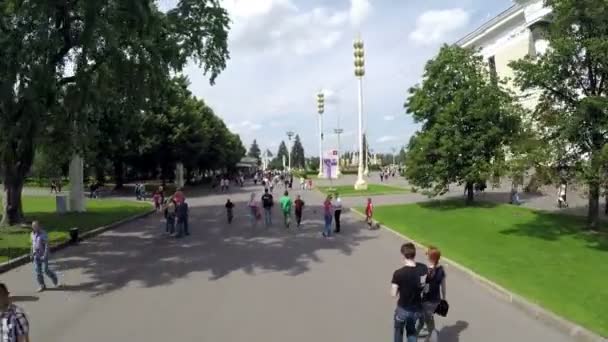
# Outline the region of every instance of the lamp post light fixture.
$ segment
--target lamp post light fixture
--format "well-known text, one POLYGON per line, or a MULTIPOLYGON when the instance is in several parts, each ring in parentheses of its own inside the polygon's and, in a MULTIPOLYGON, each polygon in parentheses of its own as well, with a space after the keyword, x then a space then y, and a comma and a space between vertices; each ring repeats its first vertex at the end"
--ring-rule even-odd
POLYGON ((363 106, 362 82, 365 74, 364 45, 363 41, 359 38, 355 40, 353 45, 354 49, 354 71, 355 75, 358 80, 358 129, 359 145, 358 176, 353 188, 357 190, 367 190, 367 183, 363 177, 364 173, 363 156, 363 126, 362 128, 363 106))
POLYGON ((322 116, 324 112, 325 104, 325 95, 321 90, 317 95, 317 104, 318 114, 319 136, 319 170, 318 177, 321 178, 323 177, 323 137, 324 139, 323 132, 323 125, 322 116))
POLYGON ((291 172, 291 154, 292 142, 291 144, 292 137, 296 134, 292 131, 287 131, 286 134, 288 138, 289 142, 288 153, 288 171, 291 172))

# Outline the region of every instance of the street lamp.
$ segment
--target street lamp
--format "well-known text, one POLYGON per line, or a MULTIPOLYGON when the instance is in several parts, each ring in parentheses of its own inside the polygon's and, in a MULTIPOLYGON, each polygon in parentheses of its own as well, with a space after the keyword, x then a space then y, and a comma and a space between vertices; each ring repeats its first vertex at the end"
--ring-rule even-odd
POLYGON ((394 146, 392 149, 393 154, 392 158, 393 156, 393 166, 395 166, 395 155, 397 150, 394 146))
POLYGON ((291 131, 286 132, 289 141, 288 156, 288 171, 292 172, 291 171, 291 151, 292 145, 291 141, 292 137, 296 134, 292 131, 291 131))
POLYGON ((365 74, 364 61, 364 43, 360 38, 355 40, 353 45, 354 49, 354 67, 355 75, 358 80, 358 127, 359 145, 358 176, 353 188, 357 190, 367 190, 367 183, 363 178, 364 169, 363 160, 363 141, 362 118, 363 105, 362 92, 362 81, 365 74))
POLYGON ((325 99, 324 93, 322 91, 317 94, 317 105, 318 111, 319 117, 318 115, 319 135, 319 172, 318 177, 321 178, 323 177, 323 145, 322 147, 323 141, 323 129, 322 114, 324 113, 325 99))

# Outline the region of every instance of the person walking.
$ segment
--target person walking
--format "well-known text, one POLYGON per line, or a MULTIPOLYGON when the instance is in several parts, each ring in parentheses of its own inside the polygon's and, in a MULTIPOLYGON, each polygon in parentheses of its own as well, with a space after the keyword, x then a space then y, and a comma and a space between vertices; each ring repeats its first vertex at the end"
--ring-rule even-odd
POLYGON ((306 203, 302 200, 300 195, 297 195, 297 197, 294 203, 295 205, 295 212, 297 228, 300 228, 302 219, 303 209, 306 203))
POLYGON ((366 207, 365 211, 366 217, 366 221, 370 230, 372 229, 373 219, 373 206, 372 199, 370 198, 368 198, 366 207))
POLYGON ((175 234, 176 220, 176 205, 174 201, 173 200, 169 200, 167 204, 165 206, 165 214, 166 226, 165 230, 167 235, 171 235, 175 234))
POLYGON ((262 205, 264 209, 264 215, 265 223, 266 227, 270 227, 272 224, 272 210, 271 210, 274 205, 273 196, 270 194, 268 189, 265 189, 264 194, 263 196, 262 194, 262 205))
POLYGON ((291 217, 292 201, 287 190, 286 190, 280 200, 280 204, 281 208, 284 218, 284 222, 285 228, 289 228, 290 224, 291 217))
POLYGON ((255 193, 251 193, 250 199, 248 203, 248 206, 250 214, 251 223, 252 227, 256 227, 257 226, 257 222, 260 216, 258 204, 256 201, 255 197, 256 197, 255 193))
POLYGON ((435 330, 434 314, 441 300, 447 301, 446 292, 446 274, 443 266, 438 263, 442 253, 436 247, 430 246, 427 251, 428 265, 428 269, 425 286, 423 291, 422 302, 422 320, 420 320, 416 330, 418 335, 419 335, 425 325, 426 325, 428 333, 426 341, 430 341, 433 336, 438 334, 435 330))
POLYGON ((391 296, 398 298, 396 308, 394 314, 394 342, 404 342, 404 332, 408 342, 417 342, 416 322, 421 317, 422 305, 422 301, 421 294, 427 273, 427 267, 420 263, 415 263, 416 249, 414 244, 408 242, 401 246, 400 251, 403 257, 404 266, 395 271, 392 277, 390 290, 391 296))
POLYGON ((233 220, 234 215, 233 214, 234 203, 229 199, 227 199, 225 206, 227 214, 227 220, 229 224, 231 224, 233 220))
POLYGON ((38 292, 43 292, 46 288, 43 274, 50 278, 55 287, 60 287, 59 280, 55 272, 50 269, 48 264, 50 251, 48 237, 47 233, 41 226, 38 221, 32 221, 31 246, 32 244, 31 255, 37 282, 39 286, 38 292))
POLYGON ((13 304, 10 299, 10 294, 7 287, 4 283, 0 283, 0 342, 29 342, 29 321, 23 309, 13 304))
POLYGON ((564 207, 568 208, 568 204, 566 199, 567 187, 565 183, 563 183, 559 186, 558 191, 558 198, 557 200, 559 209, 560 208, 564 207))
POLYGON ((331 237, 331 229, 333 213, 332 208, 333 208, 331 200, 333 198, 329 194, 323 204, 324 212, 324 222, 325 224, 323 234, 324 237, 327 238, 331 237))
POLYGON ((179 238, 190 235, 188 221, 188 210, 189 212, 188 204, 185 200, 180 203, 176 202, 177 203, 175 211, 176 211, 176 215, 175 213, 177 224, 177 233, 176 237, 179 238))
POLYGON ((342 201, 340 196, 337 192, 336 194, 336 198, 334 204, 333 203, 334 209, 335 228, 334 232, 336 233, 340 233, 341 231, 341 223, 340 218, 341 220, 342 206, 342 201))

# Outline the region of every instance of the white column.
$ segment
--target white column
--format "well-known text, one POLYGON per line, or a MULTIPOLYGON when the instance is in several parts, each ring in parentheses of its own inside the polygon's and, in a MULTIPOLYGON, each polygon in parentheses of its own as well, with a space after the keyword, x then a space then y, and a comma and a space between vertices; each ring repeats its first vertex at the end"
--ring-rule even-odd
POLYGON ((185 185, 184 174, 184 167, 182 163, 177 163, 176 166, 176 180, 175 180, 177 187, 182 187, 185 185))
POLYGON ((84 186, 83 182, 84 174, 83 159, 78 155, 74 154, 70 163, 69 168, 70 189, 69 196, 69 210, 72 212, 86 212, 84 193, 84 186))
POLYGON ((358 77, 358 125, 359 147, 358 170, 358 175, 357 180, 354 186, 356 190, 367 190, 367 183, 363 177, 364 170, 363 159, 363 138, 362 115, 363 117, 362 109, 363 105, 362 92, 362 77, 358 77))
POLYGON ((319 171, 318 175, 319 179, 324 177, 323 168, 323 127, 322 114, 319 114, 319 166, 319 171))

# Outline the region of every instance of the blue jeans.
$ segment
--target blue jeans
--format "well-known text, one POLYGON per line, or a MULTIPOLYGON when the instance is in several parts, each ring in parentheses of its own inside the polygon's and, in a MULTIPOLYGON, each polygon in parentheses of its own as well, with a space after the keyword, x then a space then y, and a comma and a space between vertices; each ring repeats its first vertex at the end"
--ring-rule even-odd
POLYGON ((46 287, 44 279, 43 273, 52 280, 53 284, 56 285, 58 284, 58 277, 53 271, 49 269, 48 263, 48 259, 34 258, 33 265, 34 263, 34 270, 36 277, 38 283, 40 287, 46 287))
POLYGON ((421 316, 419 312, 406 310, 398 306, 395 311, 394 318, 394 342, 403 342, 404 332, 405 331, 407 339, 406 342, 417 342, 416 323, 421 316))
POLYGON ((271 226, 272 224, 272 215, 271 208, 264 208, 264 212, 265 224, 267 226, 271 226))
POLYGON ((332 219, 332 215, 331 214, 329 215, 325 214, 324 217, 325 223, 324 230, 323 234, 326 236, 331 236, 332 219))
POLYGON ((180 237, 184 235, 190 235, 189 231, 188 222, 187 218, 183 219, 178 219, 177 226, 177 236, 180 237))

